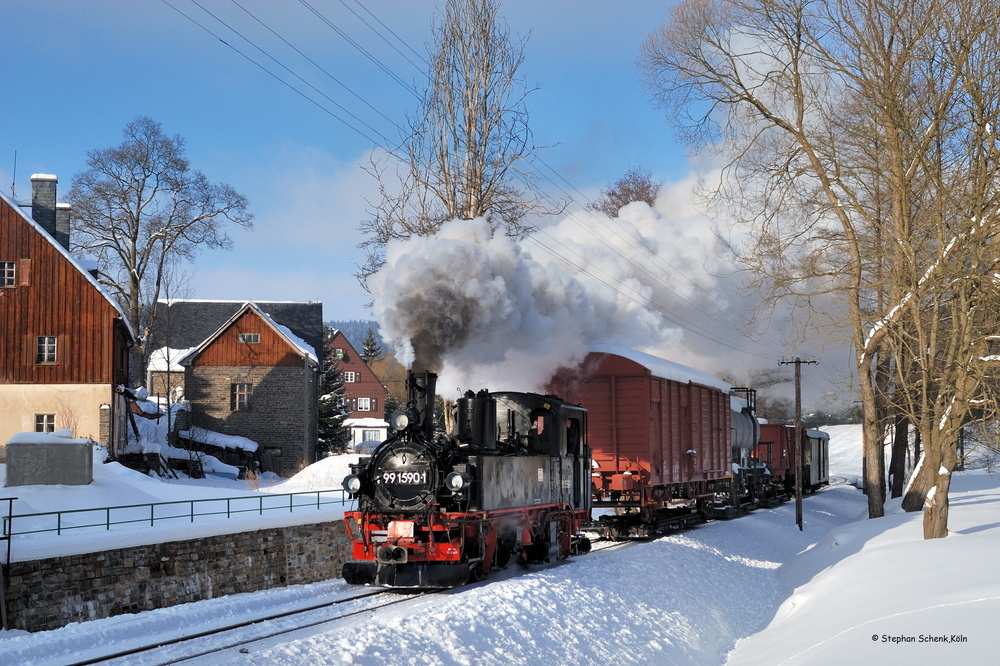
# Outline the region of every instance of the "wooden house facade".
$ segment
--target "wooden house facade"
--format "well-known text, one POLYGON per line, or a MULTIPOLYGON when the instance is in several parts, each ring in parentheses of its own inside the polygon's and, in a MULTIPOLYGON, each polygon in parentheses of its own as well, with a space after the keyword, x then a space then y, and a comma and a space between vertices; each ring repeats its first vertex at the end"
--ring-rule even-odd
POLYGON ((114 456, 125 444, 127 405, 115 386, 128 386, 128 350, 133 338, 122 311, 88 271, 68 253, 68 208, 55 206, 57 178, 37 173, 33 178, 32 216, 27 216, 15 202, 0 194, 0 336, 4 340, 0 355, 0 445, 17 432, 70 429, 76 437, 88 437, 104 443, 114 456))
POLYGON ((341 331, 335 331, 327 347, 337 360, 343 379, 345 399, 351 410, 347 420, 373 419, 382 419, 384 415, 385 401, 387 390, 385 386, 368 366, 341 331))

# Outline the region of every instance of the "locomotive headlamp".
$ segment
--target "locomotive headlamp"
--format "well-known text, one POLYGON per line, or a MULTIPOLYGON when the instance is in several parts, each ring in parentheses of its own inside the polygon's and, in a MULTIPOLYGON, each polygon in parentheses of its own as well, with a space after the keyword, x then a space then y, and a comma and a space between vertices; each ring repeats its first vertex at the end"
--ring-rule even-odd
POLYGON ((351 474, 344 478, 343 483, 343 488, 351 495, 357 494, 360 490, 362 485, 361 479, 357 475, 351 474))
POLYGON ((466 485, 466 479, 465 475, 459 472, 450 472, 445 479, 445 485, 451 492, 456 493, 461 491, 466 485))
POLYGON ((401 431, 407 427, 409 423, 409 418, 405 412, 397 412, 391 415, 391 425, 394 430, 401 431))

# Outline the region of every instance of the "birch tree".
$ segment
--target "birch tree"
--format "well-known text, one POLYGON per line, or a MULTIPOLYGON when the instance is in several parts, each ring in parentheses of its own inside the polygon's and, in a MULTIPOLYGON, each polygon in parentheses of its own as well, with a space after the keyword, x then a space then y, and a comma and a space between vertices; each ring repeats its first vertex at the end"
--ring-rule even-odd
POLYGON ((360 245, 369 255, 357 275, 362 284, 382 266, 387 241, 435 233, 443 222, 453 219, 485 218, 493 229, 517 238, 529 233, 528 213, 551 212, 535 189, 530 165, 537 152, 529 126, 525 99, 530 92, 518 72, 523 61, 526 37, 514 39, 505 21, 498 15, 498 0, 448 0, 441 20, 434 26, 427 85, 416 114, 410 118, 400 147, 381 160, 373 160, 367 170, 378 181, 379 197, 371 204, 371 216, 359 225, 365 238, 360 245))
POLYGON ((736 249, 770 303, 789 298, 804 302, 820 294, 838 295, 847 315, 839 322, 850 333, 859 383, 867 465, 865 475, 870 517, 882 516, 885 490, 883 402, 890 384, 921 435, 926 459, 920 469, 933 469, 936 489, 925 504, 925 537, 946 536, 948 488, 958 430, 969 417, 971 400, 988 401, 986 331, 990 325, 985 306, 995 295, 991 250, 996 230, 992 146, 986 135, 1000 102, 994 94, 996 74, 978 60, 996 50, 996 9, 964 1, 947 3, 928 0, 810 2, 805 0, 688 0, 675 9, 668 22, 644 44, 641 60, 653 98, 671 113, 692 148, 716 150, 727 162, 714 193, 717 203, 727 203, 746 238, 736 249))

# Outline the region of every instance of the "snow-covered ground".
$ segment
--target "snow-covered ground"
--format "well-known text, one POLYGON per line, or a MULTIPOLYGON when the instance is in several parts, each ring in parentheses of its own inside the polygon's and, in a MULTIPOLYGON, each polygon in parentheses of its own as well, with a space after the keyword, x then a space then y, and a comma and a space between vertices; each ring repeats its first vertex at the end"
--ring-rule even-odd
MULTIPOLYGON (((14 537, 11 546, 11 560, 20 561, 206 536, 225 532, 269 528, 342 518, 346 506, 331 503, 342 499, 341 484, 351 462, 357 462, 358 455, 328 457, 285 481, 276 476, 264 480, 240 481, 222 478, 206 479, 162 479, 149 477, 116 463, 100 464, 95 462, 93 480, 89 485, 21 486, 0 488, 0 498, 16 497, 13 506, 14 537), (105 522, 107 513, 100 511, 63 514, 61 535, 53 532, 19 535, 30 530, 51 530, 58 524, 55 515, 20 519, 16 517, 32 514, 183 501, 173 507, 158 507, 155 514, 158 518, 151 527, 148 522, 149 508, 114 509, 109 520, 123 524, 82 528, 71 527, 105 522), (271 498, 276 494, 315 492, 333 490, 323 495, 324 505, 318 510, 314 499, 302 497, 302 504, 290 512, 287 499, 271 498), (240 503, 231 503, 232 508, 246 510, 227 519, 225 502, 207 502, 242 497, 254 498, 240 503), (216 512, 224 515, 198 516, 193 522, 189 518, 189 500, 198 500, 195 511, 205 513, 216 512), (165 515, 177 515, 177 519, 159 520, 165 515), (263 514, 252 509, 265 506, 263 514), (282 507, 267 511, 267 506, 282 507)), ((6 465, 0 463, 0 485, 6 482, 6 465)), ((6 517, 7 502, 1 502, 0 511, 6 517)))
MULTIPOLYGON (((792 503, 733 521, 710 523, 656 540, 593 553, 561 564, 494 579, 449 595, 430 597, 421 602, 421 612, 387 609, 326 630, 320 627, 290 639, 219 656, 211 663, 302 664, 306 663, 407 664, 708 664, 923 663, 937 658, 964 663, 989 663, 995 656, 991 619, 1000 616, 1000 575, 993 563, 1000 541, 1000 478, 976 472, 955 475, 950 537, 941 541, 923 542, 919 515, 900 513, 892 504, 887 518, 865 521, 865 497, 849 485, 833 486, 805 499, 804 531, 796 529, 792 503)), ((348 587, 338 580, 241 595, 80 624, 37 634, 0 632, 0 663, 63 663, 84 657, 89 646, 113 647, 137 639, 166 638, 210 621, 233 620, 300 600, 344 594, 348 587)), ((860 443, 848 434, 832 432, 831 473, 843 477, 857 474, 835 461, 860 456, 860 443)), ((314 483, 333 488, 347 461, 324 461, 326 466, 306 469, 286 491, 314 483)), ((163 483, 191 494, 196 490, 163 483)))

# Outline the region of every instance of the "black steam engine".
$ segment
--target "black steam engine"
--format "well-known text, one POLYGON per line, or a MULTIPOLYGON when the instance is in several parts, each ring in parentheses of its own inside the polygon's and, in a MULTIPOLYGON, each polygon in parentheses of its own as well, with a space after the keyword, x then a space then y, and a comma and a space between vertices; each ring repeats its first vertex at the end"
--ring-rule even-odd
POLYGON ((353 546, 353 560, 344 564, 343 575, 348 583, 409 588, 458 586, 516 561, 525 565, 587 552, 591 544, 580 532, 581 523, 589 519, 591 495, 591 454, 587 442, 587 411, 553 396, 528 393, 471 391, 458 401, 457 437, 436 429, 433 415, 436 375, 426 372, 409 374, 407 409, 392 416, 393 434, 354 467, 343 486, 358 502, 357 510, 345 513, 345 521, 353 546))

